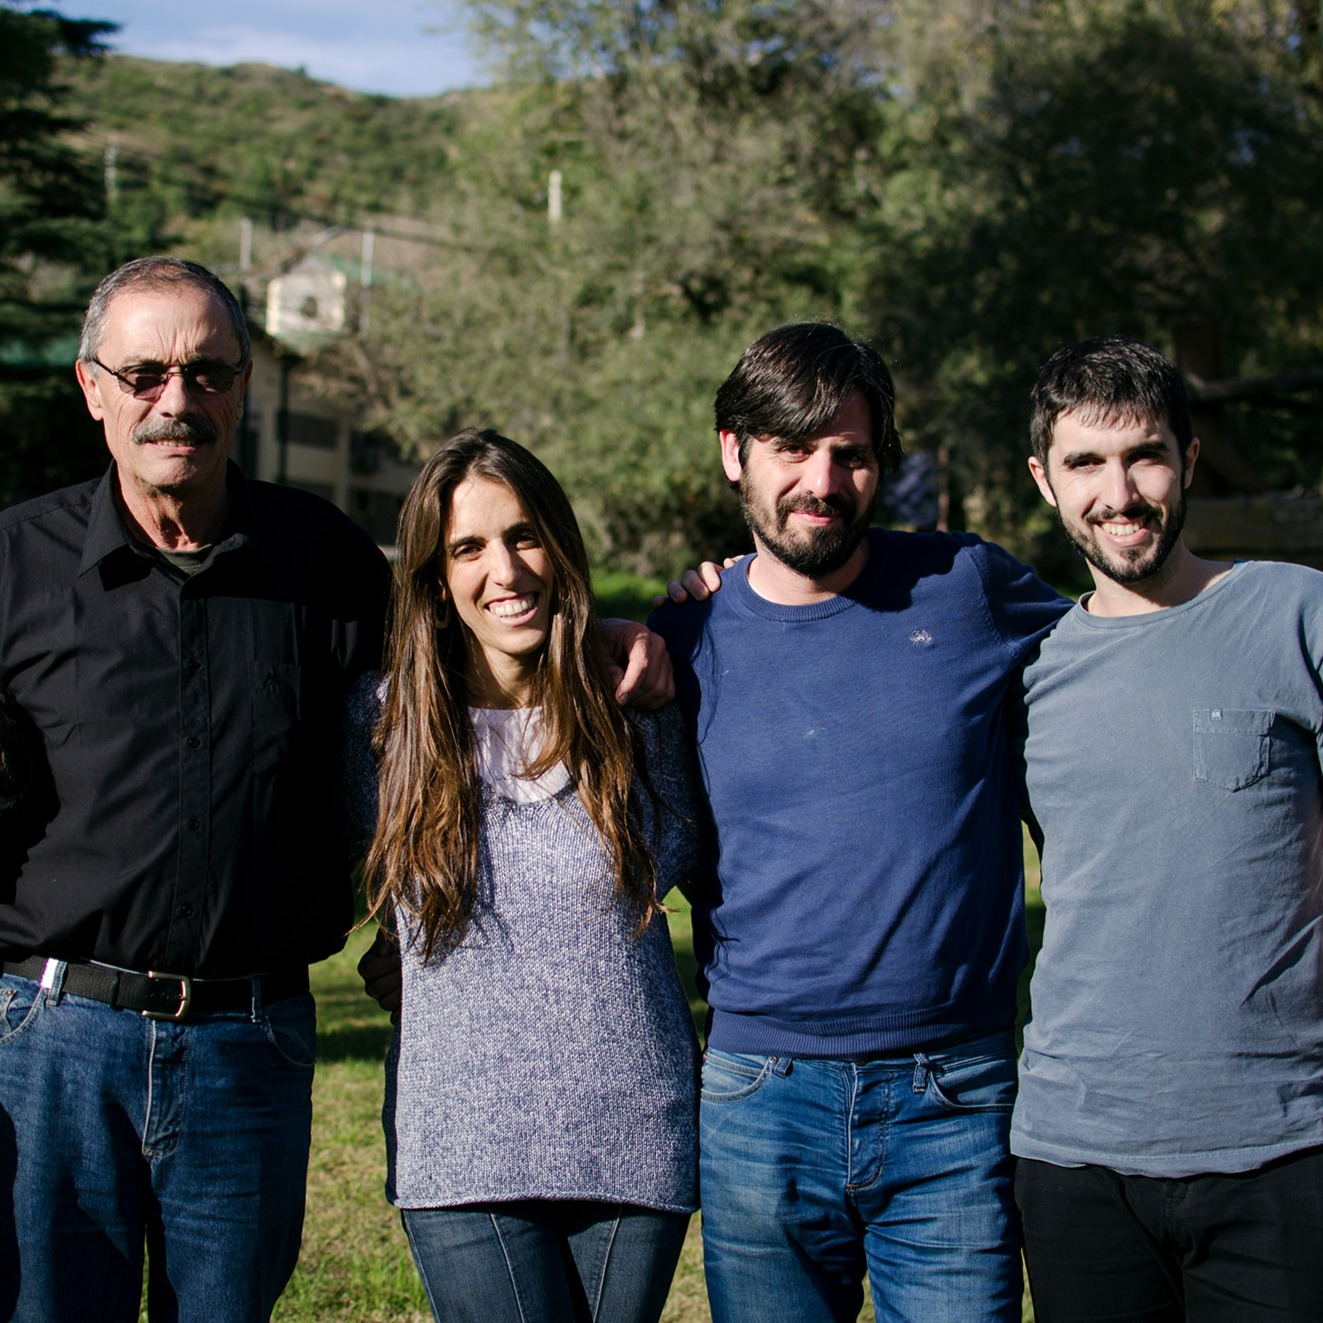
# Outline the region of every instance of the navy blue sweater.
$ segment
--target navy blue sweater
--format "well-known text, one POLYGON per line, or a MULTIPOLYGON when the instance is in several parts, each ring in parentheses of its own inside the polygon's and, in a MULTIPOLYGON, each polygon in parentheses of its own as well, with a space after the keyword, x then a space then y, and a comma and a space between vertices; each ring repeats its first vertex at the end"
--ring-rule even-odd
POLYGON ((717 868, 708 899, 695 910, 695 944, 713 1014, 708 1042, 727 1052, 857 1059, 931 1047, 1011 1026, 1015 1013, 1015 984, 1026 958, 1018 788, 1012 719, 1023 661, 1069 604, 1003 551, 970 535, 892 533, 874 529, 867 566, 849 590, 817 605, 790 607, 767 602, 748 587, 746 560, 733 569, 708 604, 660 607, 652 619, 676 661, 681 701, 695 734, 718 840, 717 868))

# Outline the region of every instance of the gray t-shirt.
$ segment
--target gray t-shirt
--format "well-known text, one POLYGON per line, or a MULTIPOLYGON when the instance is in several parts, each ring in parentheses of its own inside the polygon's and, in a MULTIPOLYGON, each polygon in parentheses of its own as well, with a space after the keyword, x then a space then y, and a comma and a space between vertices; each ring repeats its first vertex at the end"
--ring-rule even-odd
POLYGON ((1098 1164, 1128 1174, 1174 1176, 1251 1170, 1282 1155, 1323 1143, 1323 712, 1323 574, 1297 566, 1246 562, 1182 606, 1127 618, 1098 618, 1077 607, 1054 630, 1025 674, 1028 704, 1027 781, 1030 803, 1044 834, 1045 941, 1034 975, 1012 1139, 1015 1154, 1063 1165, 1098 1164))

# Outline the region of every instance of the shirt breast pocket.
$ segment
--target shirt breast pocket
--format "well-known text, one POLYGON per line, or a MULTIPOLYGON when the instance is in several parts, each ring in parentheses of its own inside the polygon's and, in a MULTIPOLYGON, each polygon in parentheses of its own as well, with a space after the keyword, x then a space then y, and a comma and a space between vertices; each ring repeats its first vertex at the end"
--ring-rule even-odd
POLYGON ((301 669, 298 665, 253 661, 250 666, 251 735, 252 739, 251 753, 254 767, 268 771, 277 766, 287 757, 298 732, 302 706, 301 683, 301 669))
POLYGON ((1213 708, 1193 711, 1194 731, 1194 775, 1196 780, 1234 792, 1245 788, 1264 778, 1270 772, 1271 746, 1270 731, 1275 715, 1274 710, 1213 708))

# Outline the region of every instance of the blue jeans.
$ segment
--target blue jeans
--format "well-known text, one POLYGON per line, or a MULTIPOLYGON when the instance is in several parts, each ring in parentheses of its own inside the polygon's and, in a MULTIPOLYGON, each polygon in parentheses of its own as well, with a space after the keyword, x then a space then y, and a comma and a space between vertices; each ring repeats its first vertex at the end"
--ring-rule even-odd
POLYGON ((45 991, 34 981, 3 974, 0 978, 0 1319, 31 1323, 137 1323, 145 1252, 149 1262, 148 1311, 153 1323, 264 1323, 295 1265, 300 1245, 310 1128, 316 1014, 307 993, 242 1013, 209 1015, 181 1024, 151 1020, 83 998, 45 991))
POLYGON ((402 1220, 437 1323, 655 1323, 661 1314, 686 1234, 689 1214, 661 1212, 629 1205, 573 1200, 530 1200, 450 1208, 403 1210, 402 1220))
POLYGON ((703 1067, 700 1125, 700 1164, 705 1270, 714 1323, 762 1323, 773 1300, 777 1317, 793 1323, 856 1319, 862 1304, 864 1269, 868 1271, 878 1323, 1019 1323, 1021 1306, 1019 1242, 1008 1141, 1017 1078, 1012 1038, 1009 1031, 935 1051, 861 1062, 734 1055, 709 1049, 703 1067))

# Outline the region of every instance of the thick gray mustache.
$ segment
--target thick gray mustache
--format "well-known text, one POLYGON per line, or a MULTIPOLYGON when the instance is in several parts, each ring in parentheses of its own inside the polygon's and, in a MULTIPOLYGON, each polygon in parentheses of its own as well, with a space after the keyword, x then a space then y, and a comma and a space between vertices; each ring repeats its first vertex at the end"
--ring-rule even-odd
POLYGON ((196 422, 181 420, 163 421, 144 423, 134 434, 134 441, 141 443, 156 441, 184 441, 204 444, 214 442, 217 438, 216 428, 206 420, 200 420, 196 422))

